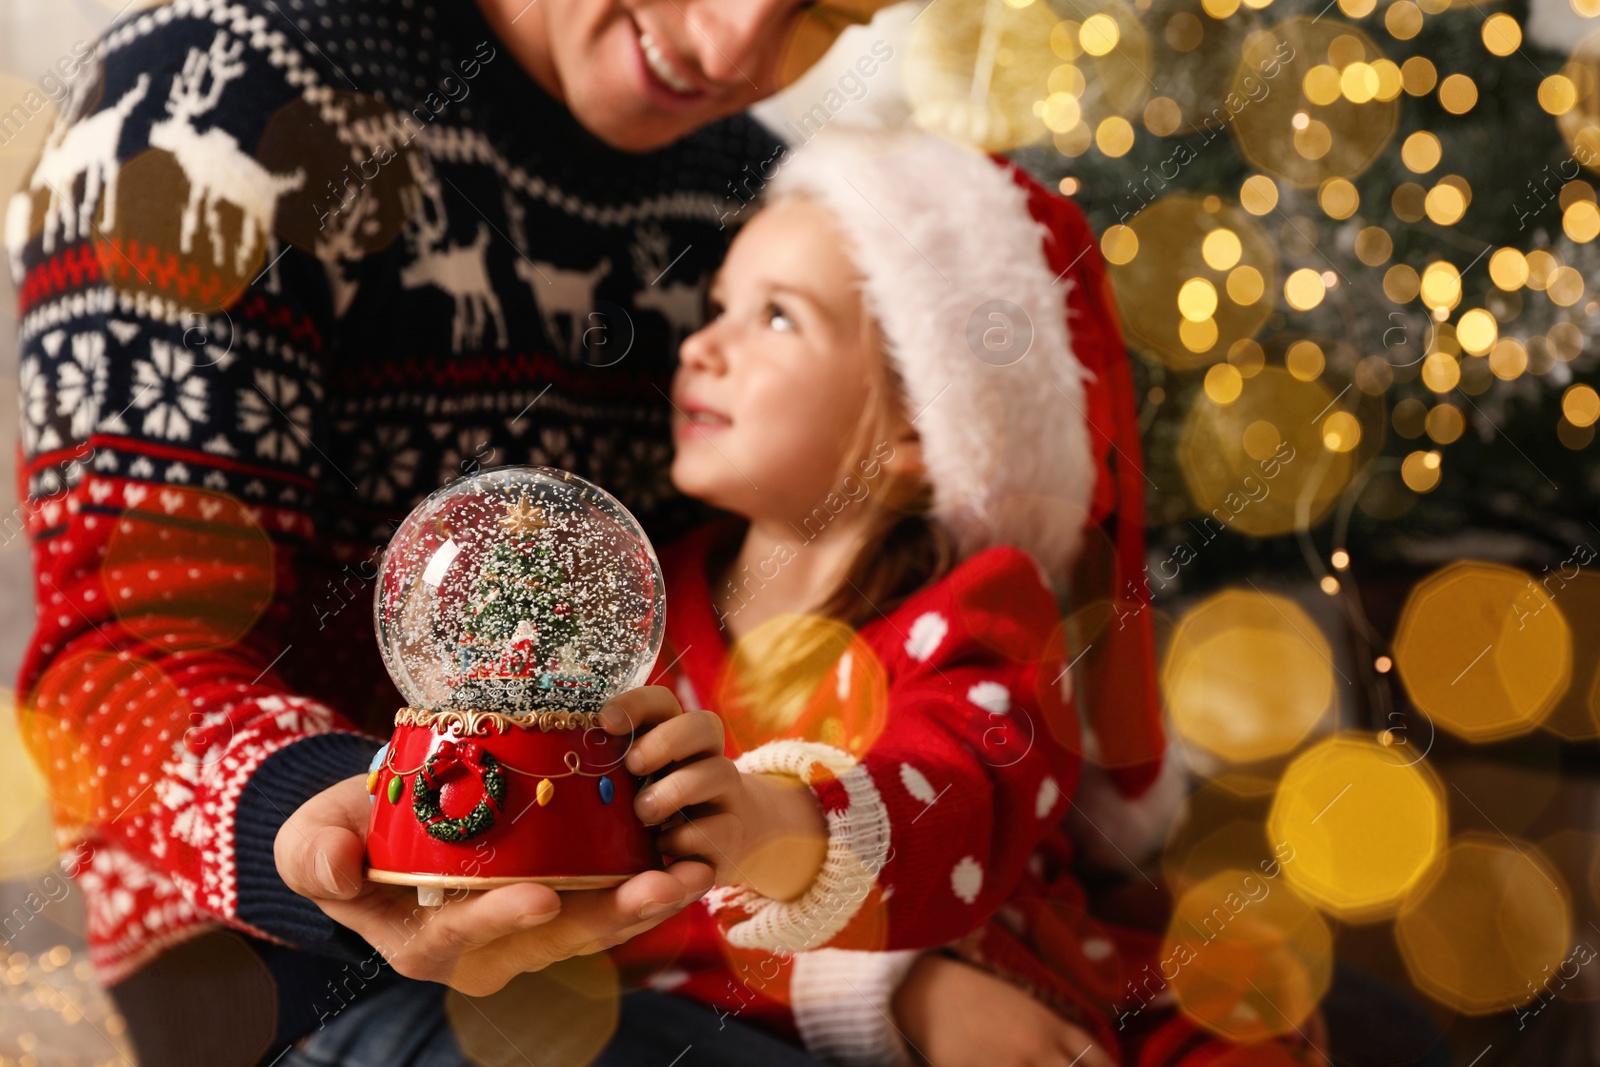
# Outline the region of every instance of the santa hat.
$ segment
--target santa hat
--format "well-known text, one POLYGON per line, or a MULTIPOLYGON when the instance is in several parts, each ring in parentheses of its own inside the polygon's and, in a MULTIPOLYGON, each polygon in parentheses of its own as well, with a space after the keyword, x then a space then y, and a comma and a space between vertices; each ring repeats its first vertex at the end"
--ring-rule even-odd
POLYGON ((786 155, 771 185, 772 195, 805 194, 834 213, 862 276, 865 303, 881 329, 890 361, 902 380, 933 492, 933 517, 947 529, 962 556, 1001 542, 1030 552, 1059 596, 1067 596, 1088 528, 1099 527, 1112 547, 1112 598, 1119 617, 1097 637, 1100 667, 1084 700, 1097 738, 1097 760, 1125 792, 1139 793, 1155 778, 1164 751, 1143 556, 1143 471, 1126 353, 1092 232, 1076 206, 1044 189, 1011 163, 921 133, 833 127, 786 155))
POLYGON ((1026 192, 989 158, 922 134, 828 130, 787 157, 771 188, 774 196, 802 192, 832 211, 851 245, 851 258, 863 275, 865 304, 881 328, 890 360, 905 385, 905 402, 919 434, 934 498, 933 515, 950 532, 961 556, 1002 541, 1026 550, 1038 561, 1057 591, 1066 591, 1089 513, 1095 474, 1085 411, 1087 373, 1074 354, 1059 289, 1045 260, 1041 229, 1029 213, 1026 192))

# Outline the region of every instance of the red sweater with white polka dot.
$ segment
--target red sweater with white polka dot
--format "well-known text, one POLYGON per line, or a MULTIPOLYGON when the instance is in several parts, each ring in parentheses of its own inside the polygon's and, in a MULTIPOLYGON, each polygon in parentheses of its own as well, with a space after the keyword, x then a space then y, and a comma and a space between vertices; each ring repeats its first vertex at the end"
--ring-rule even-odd
POLYGON ((682 914, 611 952, 628 978, 692 997, 727 1013, 783 1031, 815 1032, 818 1022, 806 1017, 818 1000, 838 991, 820 988, 815 964, 828 954, 811 950, 925 948, 950 942, 979 927, 1014 890, 1035 847, 1058 822, 1076 783, 1079 764, 1077 717, 1062 689, 1066 665, 1055 603, 1030 556, 1009 546, 982 550, 857 631, 794 721, 774 733, 737 712, 740 677, 706 580, 706 556, 719 530, 715 524, 695 531, 663 554, 670 610, 657 684, 673 686, 685 708, 707 707, 725 718, 728 753, 744 771, 791 774, 811 785, 827 817, 829 840, 825 865, 809 891, 790 903, 761 897, 745 886, 721 886, 682 914))

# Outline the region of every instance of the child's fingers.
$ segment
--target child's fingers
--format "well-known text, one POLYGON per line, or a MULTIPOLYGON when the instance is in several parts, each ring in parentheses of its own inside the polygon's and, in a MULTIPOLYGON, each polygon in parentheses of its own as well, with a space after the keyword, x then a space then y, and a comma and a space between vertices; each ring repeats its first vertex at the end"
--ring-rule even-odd
POLYGON ((621 734, 636 730, 643 730, 679 716, 684 711, 672 689, 662 686, 643 686, 619 694, 609 700, 601 710, 600 715, 602 726, 608 733, 621 734))
POLYGON ((743 822, 738 816, 727 812, 719 812, 689 820, 658 835, 657 842, 660 850, 674 855, 701 857, 716 868, 716 881, 721 884, 745 880, 736 867, 734 858, 739 852, 743 834, 743 822))
POLYGON ((724 731, 721 719, 713 712, 701 710, 683 713, 635 739, 625 759, 625 765, 630 772, 639 776, 650 774, 670 764, 702 756, 720 756, 724 750, 724 731))
POLYGON ((635 811, 645 824, 660 823, 674 813, 696 805, 710 803, 729 794, 738 784, 740 773, 732 761, 721 756, 690 763, 646 787, 635 799, 635 811))

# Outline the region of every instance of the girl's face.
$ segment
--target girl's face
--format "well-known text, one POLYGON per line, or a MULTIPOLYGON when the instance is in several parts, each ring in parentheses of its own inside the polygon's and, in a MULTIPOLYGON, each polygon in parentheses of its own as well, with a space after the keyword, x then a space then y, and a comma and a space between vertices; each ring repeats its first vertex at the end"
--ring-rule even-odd
POLYGON ((843 250, 845 240, 830 212, 805 199, 786 199, 761 211, 738 233, 710 291, 710 322, 684 341, 672 391, 674 436, 677 448, 670 475, 680 491, 747 518, 799 522, 831 492, 839 492, 843 474, 861 450, 860 436, 876 365, 884 356, 860 294, 860 275, 843 250))

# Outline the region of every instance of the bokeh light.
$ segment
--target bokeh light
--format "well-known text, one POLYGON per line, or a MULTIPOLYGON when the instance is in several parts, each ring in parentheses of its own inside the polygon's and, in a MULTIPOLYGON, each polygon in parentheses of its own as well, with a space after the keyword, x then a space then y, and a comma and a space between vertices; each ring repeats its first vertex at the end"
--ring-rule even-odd
POLYGON ((1254 335, 1263 326, 1272 307, 1261 297, 1275 270, 1268 240, 1252 218, 1232 203, 1191 196, 1172 196, 1147 206, 1115 233, 1101 239, 1111 265, 1110 278, 1121 305, 1142 309, 1125 323, 1132 341, 1173 369, 1193 369, 1222 360, 1231 344, 1254 335))
POLYGON ((999 152, 1016 148, 1042 137, 1047 130, 1040 113, 1050 74, 1060 61, 1051 49, 1054 18, 1043 2, 1022 6, 973 4, 964 0, 933 0, 915 22, 904 69, 906 91, 913 103, 912 118, 919 126, 957 141, 999 152))
POLYGON ((1370 38, 1349 24, 1296 17, 1251 38, 1244 47, 1242 71, 1248 71, 1252 62, 1273 55, 1290 55, 1276 78, 1273 91, 1240 112, 1232 126, 1244 157, 1263 170, 1301 187, 1314 187, 1329 177, 1352 178, 1362 173, 1385 146, 1396 128, 1401 77, 1382 77, 1379 64, 1393 65, 1370 38))
POLYGON ((1570 684, 1573 652, 1571 630, 1559 606, 1527 572, 1499 564, 1470 561, 1449 564, 1418 583, 1406 600, 1394 642, 1394 659, 1410 700, 1443 728, 1475 742, 1498 740, 1529 732, 1541 723, 1570 684))
MULTIPOLYGON (((139 508, 127 510, 115 523, 101 565, 99 598, 124 628, 136 635, 164 641, 192 649, 230 646, 246 634, 270 605, 276 583, 275 552, 271 538, 262 522, 262 508, 247 506, 229 495, 183 486, 170 486, 151 496, 139 508)), ((287 435, 293 432, 287 428, 275 431, 287 435)))
POLYGON ((1204 1028, 1241 1044, 1293 1033, 1307 1021, 1331 982, 1333 937, 1325 920, 1280 878, 1269 878, 1261 869, 1225 869, 1183 893, 1175 904, 1162 954, 1165 968, 1177 967, 1170 984, 1183 1014, 1204 1028))
POLYGON ((605 951, 555 962, 536 972, 520 974, 498 992, 483 997, 468 997, 451 988, 444 992, 444 1009, 451 1033, 467 1058, 482 1067, 525 1067, 533 1053, 541 1067, 589 1067, 616 1034, 620 1015, 620 988, 616 968, 605 951))
POLYGON ((1245 381, 1231 363, 1211 368, 1216 373, 1230 372, 1229 382, 1215 389, 1208 373, 1204 396, 1196 399, 1185 420, 1179 443, 1179 463, 1191 498, 1198 510, 1222 525, 1259 537, 1275 536, 1319 521, 1347 485, 1362 457, 1343 447, 1348 424, 1340 420, 1329 431, 1328 420, 1342 411, 1349 413, 1355 398, 1348 394, 1340 399, 1319 380, 1302 380, 1288 370, 1269 366, 1245 381), (1281 443, 1270 458, 1254 458, 1246 448, 1245 432, 1259 422, 1273 426, 1281 443))
POLYGON ((1447 839, 1446 805, 1439 783, 1408 748, 1388 747, 1369 737, 1346 734, 1327 739, 1298 756, 1285 771, 1276 794, 1268 824, 1269 839, 1293 844, 1296 859, 1284 869, 1294 887, 1319 907, 1347 921, 1369 921, 1392 914, 1437 858, 1447 839))
MULTIPOLYGON (((57 847, 51 827, 49 788, 34 756, 40 749, 19 733, 19 718, 10 689, 0 689, 0 780, 7 782, 8 802, 0 808, 0 879, 22 879, 41 874, 57 862, 57 847)), ((37 730, 37 724, 29 722, 30 732, 37 730)))
MULTIPOLYGON (((1579 545, 1563 559, 1540 570, 1535 579, 1560 606, 1562 615, 1571 629, 1573 649, 1579 650, 1600 648, 1600 574, 1593 573, 1583 561, 1593 561, 1593 553, 1585 547, 1579 545)), ((1580 654, 1574 657, 1572 681, 1542 723, 1544 729, 1566 741, 1589 741, 1600 737, 1600 657, 1580 654)))
POLYGON ((1577 161, 1592 170, 1600 169, 1600 30, 1579 41, 1559 74, 1550 76, 1540 85, 1538 96, 1540 105, 1556 117, 1557 126, 1577 161))
POLYGON ((1296 603, 1283 597, 1247 589, 1226 590, 1202 601, 1182 617, 1163 662, 1162 681, 1173 728, 1186 742, 1229 762, 1248 763, 1287 753, 1299 745, 1333 710, 1334 672, 1331 649, 1319 627, 1296 603))
POLYGON ((1069 122, 1064 115, 1050 125, 1057 149, 1068 155, 1079 155, 1092 144, 1107 158, 1120 158, 1131 149, 1138 135, 1131 120, 1142 116, 1149 131, 1163 137, 1176 130, 1183 117, 1171 97, 1152 97, 1150 44, 1145 24, 1134 9, 1120 0, 1091 0, 1065 12, 1072 16, 1052 26, 1048 41, 1058 64, 1050 71, 1048 86, 1052 99, 1063 94, 1072 98, 1076 121, 1069 122))
POLYGON ((739 638, 727 659, 717 698, 719 706, 742 711, 725 717, 729 734, 742 752, 777 738, 821 742, 859 757, 867 752, 883 731, 888 709, 887 677, 871 646, 846 624, 824 616, 785 614, 769 619, 739 638))
POLYGON ((1570 896, 1557 871, 1530 845, 1499 836, 1471 834, 1451 843, 1432 878, 1406 903, 1395 923, 1395 936, 1412 979, 1427 996, 1462 1014, 1481 1015, 1508 1010, 1530 1002, 1546 980, 1545 968, 1556 969, 1572 947, 1570 896))
POLYGON ((161 767, 193 741, 189 759, 218 759, 228 739, 226 721, 203 732, 174 681, 154 663, 125 653, 89 647, 55 658, 19 711, 19 728, 28 752, 48 783, 51 813, 58 827, 69 832, 146 812, 158 802, 156 783, 162 776, 161 767))

